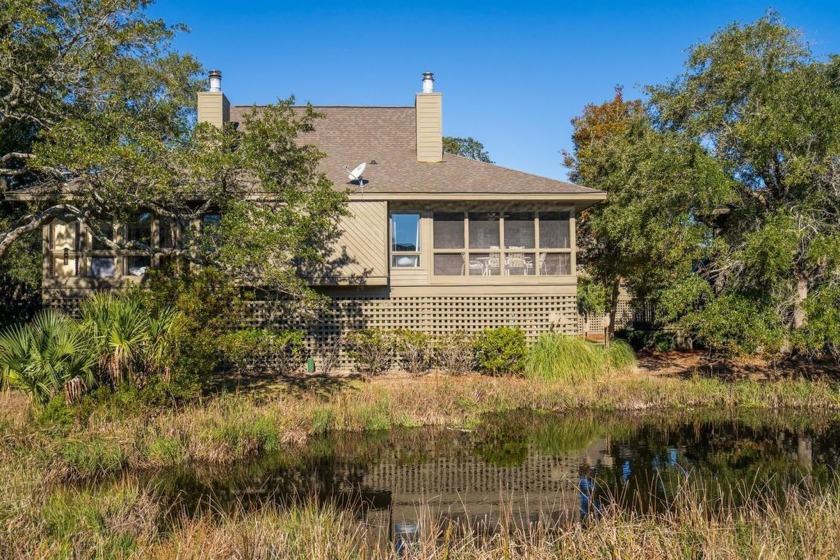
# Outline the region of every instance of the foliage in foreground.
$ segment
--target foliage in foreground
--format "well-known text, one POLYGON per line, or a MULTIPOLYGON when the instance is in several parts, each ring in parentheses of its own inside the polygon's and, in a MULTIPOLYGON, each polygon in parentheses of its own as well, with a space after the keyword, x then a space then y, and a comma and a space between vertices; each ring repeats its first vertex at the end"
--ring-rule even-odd
MULTIPOLYGON (((245 557, 259 559, 286 558, 314 559, 353 558, 394 558, 388 529, 372 526, 359 519, 357 511, 329 503, 320 505, 305 497, 286 508, 269 499, 250 508, 224 512, 211 507, 180 514, 163 506, 156 490, 130 476, 120 482, 98 486, 63 487, 46 490, 39 486, 43 472, 6 456, 0 471, 7 482, 0 491, 0 557, 75 557, 212 558, 245 557)), ((742 559, 836 558, 840 553, 836 530, 840 520, 840 492, 836 481, 824 490, 807 492, 790 489, 782 501, 755 490, 745 490, 745 505, 726 510, 708 497, 708 489, 690 479, 678 487, 659 513, 640 513, 619 508, 606 508, 601 517, 584 523, 553 520, 548 511, 526 529, 513 523, 514 513, 502 503, 497 511, 501 530, 485 530, 469 525, 442 527, 427 505, 416 508, 422 530, 405 551, 407 558, 423 559, 442 558, 486 559, 491 558, 615 558, 618 550, 624 558, 703 558, 742 559)))

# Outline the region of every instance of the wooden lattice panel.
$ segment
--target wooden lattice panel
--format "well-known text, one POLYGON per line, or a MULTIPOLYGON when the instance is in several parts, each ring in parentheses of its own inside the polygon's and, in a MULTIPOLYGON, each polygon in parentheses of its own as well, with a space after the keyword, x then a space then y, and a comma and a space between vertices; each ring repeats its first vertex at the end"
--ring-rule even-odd
MULTIPOLYGON (((359 329, 376 328, 391 332, 403 329, 420 331, 433 335, 442 335, 455 332, 476 333, 488 328, 504 326, 519 326, 532 339, 552 329, 565 335, 578 333, 576 299, 575 295, 509 295, 487 296, 454 295, 450 296, 402 296, 398 297, 366 296, 334 298, 328 311, 319 322, 309 325, 287 320, 288 314, 282 314, 283 320, 272 321, 265 319, 272 314, 266 311, 267 302, 253 302, 250 324, 261 327, 272 326, 283 328, 301 328, 306 331, 307 348, 318 363, 320 353, 336 343, 339 338, 359 329)), ((348 370, 353 368, 352 360, 342 346, 337 369, 348 370)))

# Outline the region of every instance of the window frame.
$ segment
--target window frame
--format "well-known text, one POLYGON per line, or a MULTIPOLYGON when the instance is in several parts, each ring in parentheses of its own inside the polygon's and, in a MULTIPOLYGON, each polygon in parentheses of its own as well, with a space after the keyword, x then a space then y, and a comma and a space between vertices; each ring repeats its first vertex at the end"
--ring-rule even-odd
POLYGON ((415 211, 408 210, 404 211, 393 211, 389 212, 389 234, 388 238, 389 266, 389 270, 414 270, 421 269, 423 265, 422 247, 423 243, 422 226, 423 212, 419 210, 415 211), (394 215, 405 215, 416 216, 416 237, 417 241, 414 251, 400 251, 395 249, 395 240, 396 226, 394 219, 394 215), (414 258, 415 265, 395 265, 396 257, 405 257, 414 258))

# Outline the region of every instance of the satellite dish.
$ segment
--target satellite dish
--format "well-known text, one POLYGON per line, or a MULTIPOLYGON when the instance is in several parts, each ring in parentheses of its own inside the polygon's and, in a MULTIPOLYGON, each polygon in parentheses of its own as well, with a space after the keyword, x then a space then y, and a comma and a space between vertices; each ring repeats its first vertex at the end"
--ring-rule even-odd
POLYGON ((362 162, 362 163, 352 170, 351 171, 347 165, 343 166, 343 169, 349 173, 348 177, 351 182, 357 182, 361 188, 364 188, 365 182, 362 175, 366 167, 366 162, 362 162))
POLYGON ((366 162, 362 162, 362 163, 358 165, 354 170, 349 170, 348 166, 344 166, 344 168, 349 174, 348 178, 352 181, 362 181, 362 175, 366 166, 366 162))

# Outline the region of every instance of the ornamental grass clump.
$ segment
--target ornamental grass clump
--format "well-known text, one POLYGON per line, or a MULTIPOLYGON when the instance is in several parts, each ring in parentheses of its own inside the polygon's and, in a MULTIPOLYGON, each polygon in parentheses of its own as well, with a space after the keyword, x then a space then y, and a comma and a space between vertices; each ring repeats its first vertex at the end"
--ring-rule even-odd
POLYGON ((635 353, 631 345, 625 341, 621 340, 613 340, 604 352, 609 367, 611 371, 626 371, 635 368, 637 364, 635 353))
POLYGON ((636 365, 636 358, 631 347, 625 341, 614 341, 605 349, 580 338, 548 333, 542 335, 529 351, 526 363, 526 373, 529 377, 552 381, 576 382, 593 379, 614 372, 630 369, 636 365))
POLYGON ((526 373, 528 377, 552 381, 560 380, 570 382, 575 382, 592 379, 606 373, 606 360, 603 352, 594 345, 582 339, 575 337, 548 333, 540 336, 529 352, 526 362, 526 373))

